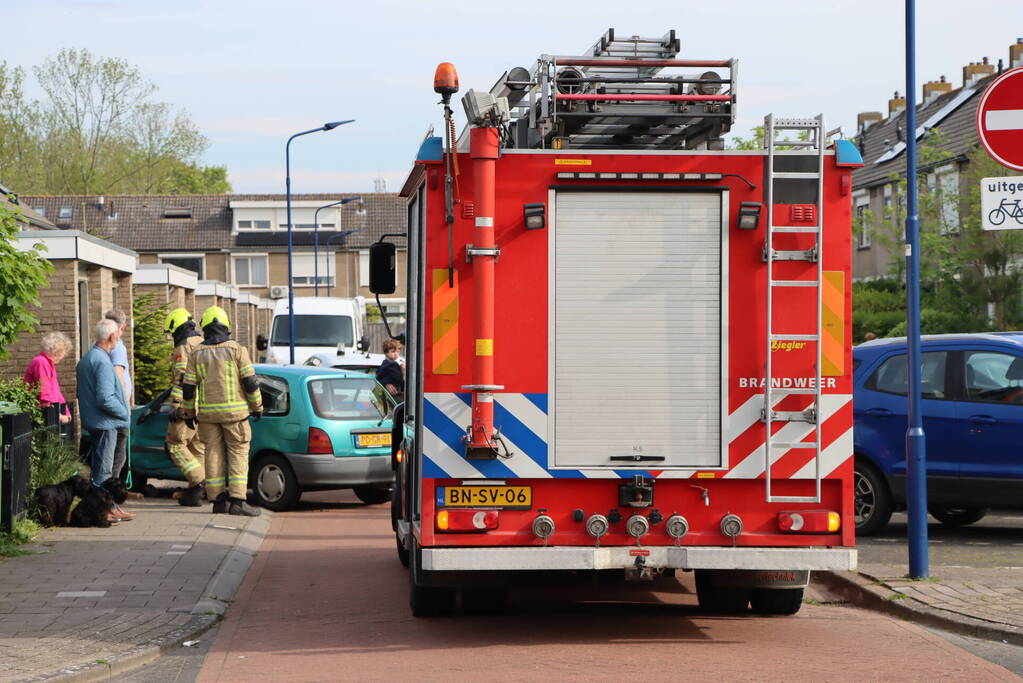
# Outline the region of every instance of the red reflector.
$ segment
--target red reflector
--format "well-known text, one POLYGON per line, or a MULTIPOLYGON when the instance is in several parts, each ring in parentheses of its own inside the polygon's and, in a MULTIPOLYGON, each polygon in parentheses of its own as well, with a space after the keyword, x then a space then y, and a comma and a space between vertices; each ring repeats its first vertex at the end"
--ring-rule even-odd
POLYGON ((314 427, 310 427, 308 433, 307 452, 310 454, 333 454, 333 450, 332 443, 328 435, 321 429, 314 427))
POLYGON ((780 531, 787 533, 833 533, 838 531, 840 527, 840 515, 836 512, 825 510, 804 510, 778 513, 778 526, 780 531))
POLYGON ((445 532, 472 532, 485 531, 499 528, 499 512, 495 510, 482 511, 459 509, 446 509, 438 512, 434 522, 438 531, 445 532))

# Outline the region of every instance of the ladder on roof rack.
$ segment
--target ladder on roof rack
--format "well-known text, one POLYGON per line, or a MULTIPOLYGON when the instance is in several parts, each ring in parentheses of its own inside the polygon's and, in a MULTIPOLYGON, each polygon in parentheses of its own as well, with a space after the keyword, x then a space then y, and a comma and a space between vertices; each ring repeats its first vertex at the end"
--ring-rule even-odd
POLYGON ((819 503, 821 499, 821 433, 822 413, 821 360, 823 273, 823 162, 826 143, 823 115, 808 119, 777 119, 769 114, 765 119, 764 132, 767 151, 766 196, 766 235, 763 256, 766 266, 766 351, 764 401, 761 417, 765 424, 765 477, 767 502, 794 503, 819 503), (812 388, 797 388, 773 389, 772 354, 776 342, 811 342, 815 347, 814 375, 812 388), (772 464, 789 449, 810 449, 814 451, 815 492, 813 496, 782 496, 772 494, 772 464), (774 225, 773 207, 776 195, 776 184, 779 180, 815 184, 814 225, 774 225), (812 333, 775 330, 774 308, 786 294, 812 286, 816 291, 816 327, 812 333), (774 264, 780 261, 810 261, 815 263, 815 279, 776 280, 774 264), (814 235, 814 246, 809 249, 795 250, 774 249, 774 236, 780 233, 805 233, 814 235), (811 404, 800 411, 774 411, 775 403, 791 395, 811 395, 811 404), (815 171, 805 170, 810 164, 789 163, 781 164, 785 170, 775 170, 779 160, 799 156, 807 163, 816 157, 815 171), (806 140, 778 140, 775 135, 780 131, 805 132, 806 140), (774 422, 787 422, 776 434, 771 434, 774 422), (811 432, 813 442, 803 441, 811 432), (795 166, 801 170, 787 170, 795 166))

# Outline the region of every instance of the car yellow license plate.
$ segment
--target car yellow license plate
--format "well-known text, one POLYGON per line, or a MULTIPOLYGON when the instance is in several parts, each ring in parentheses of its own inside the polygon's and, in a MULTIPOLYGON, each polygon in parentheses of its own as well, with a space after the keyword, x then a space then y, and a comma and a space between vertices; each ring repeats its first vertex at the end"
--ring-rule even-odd
POLYGON ((391 433, 364 433, 356 435, 356 443, 357 447, 382 447, 391 445, 391 433))
POLYGON ((505 509, 530 509, 532 505, 531 487, 525 486, 501 486, 475 485, 473 486, 451 486, 443 487, 443 492, 438 502, 445 507, 483 507, 505 509))

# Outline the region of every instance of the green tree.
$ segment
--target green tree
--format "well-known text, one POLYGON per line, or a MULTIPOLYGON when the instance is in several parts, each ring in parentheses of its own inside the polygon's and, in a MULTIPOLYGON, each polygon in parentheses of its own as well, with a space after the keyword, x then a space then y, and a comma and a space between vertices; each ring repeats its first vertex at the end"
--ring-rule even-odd
POLYGON ((200 192, 221 192, 226 182, 226 172, 219 176, 217 167, 200 167, 198 160, 209 144, 188 115, 156 100, 156 86, 145 79, 137 68, 123 59, 98 57, 84 49, 65 49, 32 70, 45 97, 39 101, 27 101, 23 92, 24 72, 0 61, 0 182, 27 194, 118 194, 200 192))
POLYGON ((168 312, 165 306, 157 305, 153 294, 140 294, 136 292, 133 300, 135 380, 136 403, 143 404, 151 401, 169 386, 173 346, 163 331, 163 324, 168 312))
POLYGON ((38 319, 31 309, 40 305, 39 291, 48 285, 48 276, 54 268, 43 255, 45 248, 39 243, 27 251, 20 251, 13 245, 19 229, 20 208, 13 204, 7 205, 0 203, 0 360, 9 356, 6 347, 23 332, 33 332, 38 319))

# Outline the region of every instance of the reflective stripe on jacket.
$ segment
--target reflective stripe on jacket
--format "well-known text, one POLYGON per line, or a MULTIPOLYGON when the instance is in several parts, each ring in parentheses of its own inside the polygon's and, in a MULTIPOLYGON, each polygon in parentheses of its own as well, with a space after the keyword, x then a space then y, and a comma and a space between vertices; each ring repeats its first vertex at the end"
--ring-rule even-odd
POLYGON ((202 343, 202 336, 196 335, 186 339, 184 343, 176 347, 173 352, 171 372, 171 384, 172 388, 169 400, 172 405, 180 405, 183 401, 181 385, 187 366, 188 358, 192 351, 202 343))

